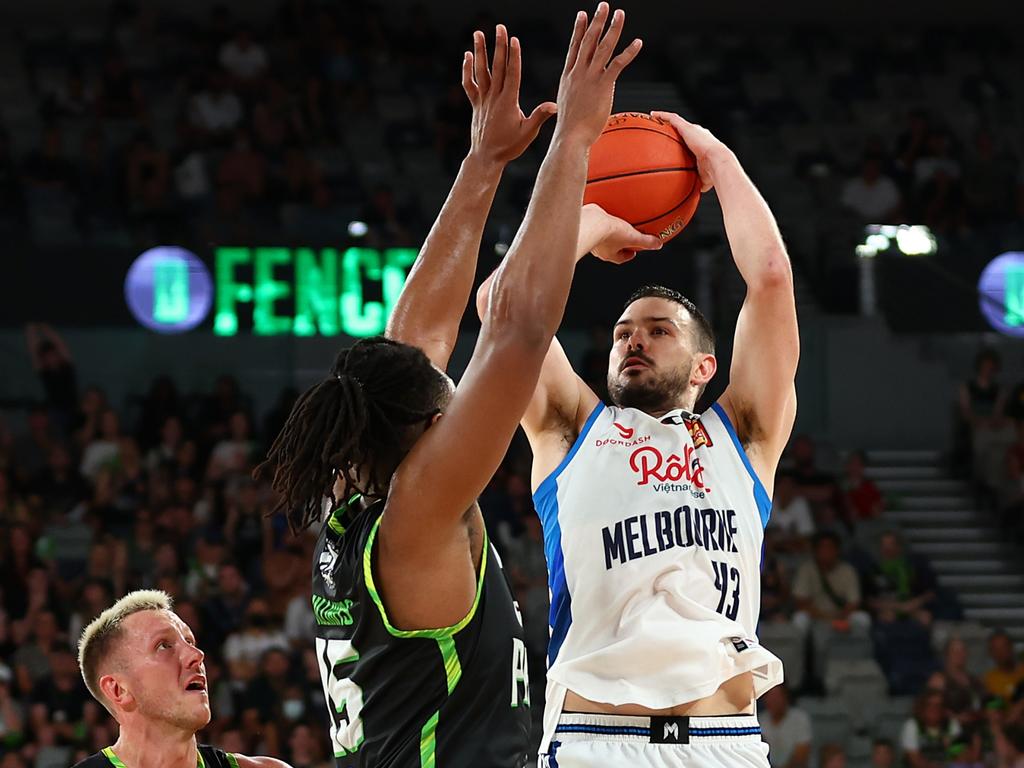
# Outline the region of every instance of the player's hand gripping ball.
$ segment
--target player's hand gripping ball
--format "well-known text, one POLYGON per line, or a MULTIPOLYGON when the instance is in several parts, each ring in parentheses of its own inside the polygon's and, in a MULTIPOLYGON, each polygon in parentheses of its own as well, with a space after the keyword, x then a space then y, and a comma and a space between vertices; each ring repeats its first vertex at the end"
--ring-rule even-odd
POLYGON ((687 226, 697 207, 701 193, 701 184, 694 155, 684 143, 675 128, 660 119, 641 113, 618 113, 610 116, 605 128, 591 149, 584 203, 595 203, 609 213, 628 222, 639 231, 657 236, 664 242, 676 236, 687 226))

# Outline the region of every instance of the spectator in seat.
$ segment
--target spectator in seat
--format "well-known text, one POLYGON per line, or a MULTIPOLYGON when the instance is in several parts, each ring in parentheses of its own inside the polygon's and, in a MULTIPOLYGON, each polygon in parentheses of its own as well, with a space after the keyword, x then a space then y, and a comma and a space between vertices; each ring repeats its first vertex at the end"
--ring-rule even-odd
POLYGON ((229 634, 237 630, 245 619, 250 599, 250 591, 237 564, 230 562, 220 564, 217 594, 204 602, 201 612, 211 646, 219 646, 229 634))
POLYGON ((65 639, 61 637, 57 618, 51 610, 40 610, 32 616, 29 624, 31 642, 21 644, 13 656, 17 683, 21 694, 30 694, 38 683, 50 677, 52 673, 51 658, 65 639))
POLYGON ((260 152, 253 148, 251 138, 247 130, 241 129, 236 132, 234 144, 224 155, 217 172, 217 183, 222 186, 227 185, 235 188, 245 202, 258 200, 263 196, 266 184, 266 160, 260 152))
POLYGON ((1014 650, 1012 640, 1004 630, 996 630, 989 636, 989 654, 995 665, 984 676, 985 689, 992 695, 1000 698, 1007 703, 1011 701, 1017 685, 1024 681, 1024 666, 1018 658, 1014 650))
POLYGON ((818 467, 816 455, 817 451, 814 441, 808 435, 798 435, 793 439, 790 449, 793 476, 801 494, 813 505, 835 503, 837 491, 837 484, 834 476, 818 467))
POLYGON ((779 685, 765 693, 760 701, 766 715, 760 718, 763 740, 769 745, 769 760, 772 768, 806 768, 810 762, 812 739, 812 724, 809 715, 800 708, 791 706, 789 692, 785 685, 779 685))
POLYGON ((792 614, 792 603, 787 573, 779 557, 775 556, 769 543, 766 548, 761 579, 761 603, 760 622, 788 622, 792 614))
POLYGON ((253 40, 251 29, 246 25, 240 25, 233 38, 224 43, 220 49, 218 57, 219 63, 240 88, 250 88, 260 81, 268 69, 269 59, 265 48, 253 40))
POLYGON ((34 703, 45 705, 48 717, 53 726, 60 741, 65 744, 77 741, 77 734, 84 724, 86 706, 89 700, 88 694, 81 684, 76 658, 67 647, 56 649, 50 656, 52 675, 38 682, 30 697, 34 703))
POLYGON ((861 607, 861 590, 858 576, 853 566, 841 559, 839 539, 834 533, 827 531, 816 534, 813 540, 813 557, 802 564, 796 574, 793 586, 793 595, 797 604, 798 612, 794 617, 794 622, 807 631, 814 623, 826 625, 837 631, 866 630, 870 624, 870 619, 861 607))
POLYGON ((51 189, 70 193, 74 189, 76 177, 75 167, 64 151, 62 134, 57 126, 49 126, 43 133, 40 149, 32 153, 26 161, 23 171, 26 182, 33 187, 51 189))
POLYGON ((190 126, 203 137, 215 144, 225 144, 243 119, 243 105, 238 96, 228 88, 227 74, 222 70, 216 70, 208 75, 205 85, 196 91, 191 98, 188 106, 190 126))
POLYGON ((123 437, 121 433, 119 417, 116 412, 108 408, 99 417, 99 435, 87 445, 83 453, 80 469, 81 474, 94 482, 100 472, 106 467, 117 466, 120 458, 123 437))
POLYGON ((322 739, 316 737, 310 727, 304 724, 299 724, 293 730, 288 742, 288 755, 289 764, 296 768, 325 768, 330 765, 324 758, 322 746, 322 739))
POLYGON ((881 516, 884 510, 884 500, 876 484, 865 476, 866 457, 862 451, 853 451, 848 458, 845 467, 845 477, 842 484, 848 519, 852 522, 859 520, 875 519, 881 516))
POLYGON ((123 55, 118 50, 113 50, 107 56, 100 75, 97 99, 97 107, 100 115, 105 118, 122 119, 141 118, 145 116, 144 92, 139 81, 129 69, 123 55))
POLYGON ((893 744, 889 739, 883 738, 876 738, 872 744, 870 768, 895 768, 897 764, 895 748, 893 744))
POLYGON ((819 751, 818 768, 846 768, 846 754, 844 749, 841 745, 834 743, 830 743, 822 746, 819 751))
POLYGON ((228 421, 228 434, 213 447, 208 470, 208 476, 213 479, 221 479, 232 476, 239 477, 247 474, 251 467, 255 444, 251 434, 251 425, 247 413, 240 410, 232 414, 228 421))
POLYGON ((999 355, 993 349, 986 349, 979 352, 975 359, 975 368, 973 376, 960 386, 958 394, 958 428, 954 453, 954 466, 970 466, 972 476, 984 482, 986 476, 986 465, 989 450, 994 444, 998 444, 999 434, 1003 426, 1004 399, 1005 395, 998 379, 1001 362, 999 355))
POLYGON ((1024 768, 1024 724, 1017 722, 1006 722, 994 712, 990 720, 998 768, 1024 768))
POLYGON ((75 365, 70 350, 60 335, 51 326, 40 323, 31 323, 26 326, 26 338, 33 366, 46 394, 47 403, 52 410, 61 429, 66 431, 70 428, 72 419, 77 409, 78 394, 75 365))
POLYGON ((907 177, 911 176, 917 161, 927 151, 927 141, 931 132, 929 115, 923 110, 917 109, 910 112, 908 119, 907 128, 897 139, 896 146, 897 164, 903 174, 907 177))
POLYGON ((289 683, 290 658, 285 651, 277 647, 270 647, 259 659, 260 671, 250 682, 246 688, 245 699, 247 706, 258 707, 262 720, 281 720, 284 716, 283 708, 289 683))
POLYGON ((152 233, 157 236, 172 216, 170 209, 171 195, 170 155, 157 145, 147 132, 141 130, 133 139, 126 155, 125 186, 128 196, 128 210, 133 224, 144 232, 152 233))
POLYGON ((936 233, 950 235, 960 233, 966 229, 967 212, 965 203, 962 183, 958 176, 953 175, 943 166, 936 169, 920 189, 920 209, 917 217, 936 233))
POLYGON ((896 183, 882 172, 882 161, 878 156, 869 155, 863 159, 860 175, 846 181, 841 192, 840 201, 843 206, 857 214, 864 224, 886 224, 899 222, 902 217, 902 195, 896 183))
POLYGON ((946 643, 943 654, 943 675, 945 679, 945 692, 947 706, 955 716, 971 715, 980 710, 983 700, 987 694, 984 684, 967 670, 968 648, 962 639, 953 635, 946 643))
POLYGON ((809 639, 812 663, 809 672, 821 680, 825 672, 825 650, 834 633, 849 634, 866 639, 871 624, 869 615, 861 608, 861 593, 859 577, 854 567, 840 558, 840 544, 838 536, 833 531, 822 531, 815 535, 812 544, 812 557, 799 567, 793 581, 792 594, 797 610, 793 617, 793 624, 809 639))
POLYGON ((223 656, 228 665, 231 678, 237 681, 249 681, 254 677, 260 660, 266 652, 273 648, 288 652, 289 646, 287 639, 280 627, 280 623, 275 621, 265 600, 261 598, 253 598, 249 604, 242 627, 228 636, 223 647, 223 656))
POLYGON ((800 490, 792 473, 788 472, 781 472, 777 475, 772 502, 772 507, 767 534, 771 539, 774 550, 781 553, 790 552, 795 553, 807 551, 811 535, 816 531, 810 505, 805 497, 800 494, 800 490))
POLYGON ((1008 220, 1012 214, 1013 189, 1015 164, 1013 158, 998 149, 993 134, 989 130, 983 129, 976 135, 972 154, 966 159, 963 178, 964 192, 970 222, 973 227, 979 227, 1008 220))
POLYGON ((914 162, 913 169, 915 183, 918 187, 922 187, 935 179, 938 174, 942 173, 951 180, 960 179, 961 171, 959 162, 955 159, 951 140, 948 132, 940 129, 929 131, 924 150, 914 162))
POLYGON ((905 759, 910 768, 940 768, 946 765, 948 750, 961 733, 960 725, 947 711, 942 692, 930 691, 920 696, 915 703, 913 716, 905 722, 901 732, 900 743, 905 759))
POLYGON ((932 618, 930 607, 935 599, 935 577, 925 563, 907 556, 898 534, 887 532, 881 536, 879 561, 873 569, 867 581, 869 597, 867 602, 871 609, 875 620, 881 623, 890 623, 901 620, 912 619, 925 626, 930 625, 932 618))

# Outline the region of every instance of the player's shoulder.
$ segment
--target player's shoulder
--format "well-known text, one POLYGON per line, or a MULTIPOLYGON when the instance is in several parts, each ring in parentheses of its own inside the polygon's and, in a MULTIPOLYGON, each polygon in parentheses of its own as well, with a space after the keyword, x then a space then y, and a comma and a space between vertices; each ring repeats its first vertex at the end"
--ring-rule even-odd
POLYGON ((111 764, 107 757, 102 752, 98 752, 76 763, 72 768, 99 768, 103 766, 110 768, 111 764))

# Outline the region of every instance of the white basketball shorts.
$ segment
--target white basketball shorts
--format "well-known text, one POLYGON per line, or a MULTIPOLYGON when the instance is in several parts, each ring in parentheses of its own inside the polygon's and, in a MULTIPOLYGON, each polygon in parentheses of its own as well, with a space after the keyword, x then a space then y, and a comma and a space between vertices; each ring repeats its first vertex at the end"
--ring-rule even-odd
POLYGON ((548 752, 539 756, 539 768, 603 768, 620 766, 634 768, 768 768, 768 745, 763 742, 756 715, 705 717, 649 717, 562 713, 548 752))

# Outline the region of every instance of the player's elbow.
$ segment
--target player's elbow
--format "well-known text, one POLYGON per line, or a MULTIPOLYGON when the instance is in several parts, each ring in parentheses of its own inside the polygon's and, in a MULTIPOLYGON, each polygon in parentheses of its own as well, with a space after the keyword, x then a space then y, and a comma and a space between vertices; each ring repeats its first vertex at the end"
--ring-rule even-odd
POLYGON ((537 294, 531 293, 520 286, 505 285, 507 281, 495 281, 485 302, 484 311, 481 318, 484 325, 506 337, 515 339, 518 343, 538 345, 546 349, 555 333, 561 316, 561 307, 550 306, 550 302, 539 300, 537 294))
POLYGON ((769 249, 757 273, 756 278, 748 288, 755 291, 773 292, 784 291, 793 292, 793 273, 789 258, 784 248, 780 246, 769 249))
POLYGON ((476 293, 476 307, 478 316, 481 320, 485 319, 489 298, 492 279, 489 278, 481 284, 476 293))

